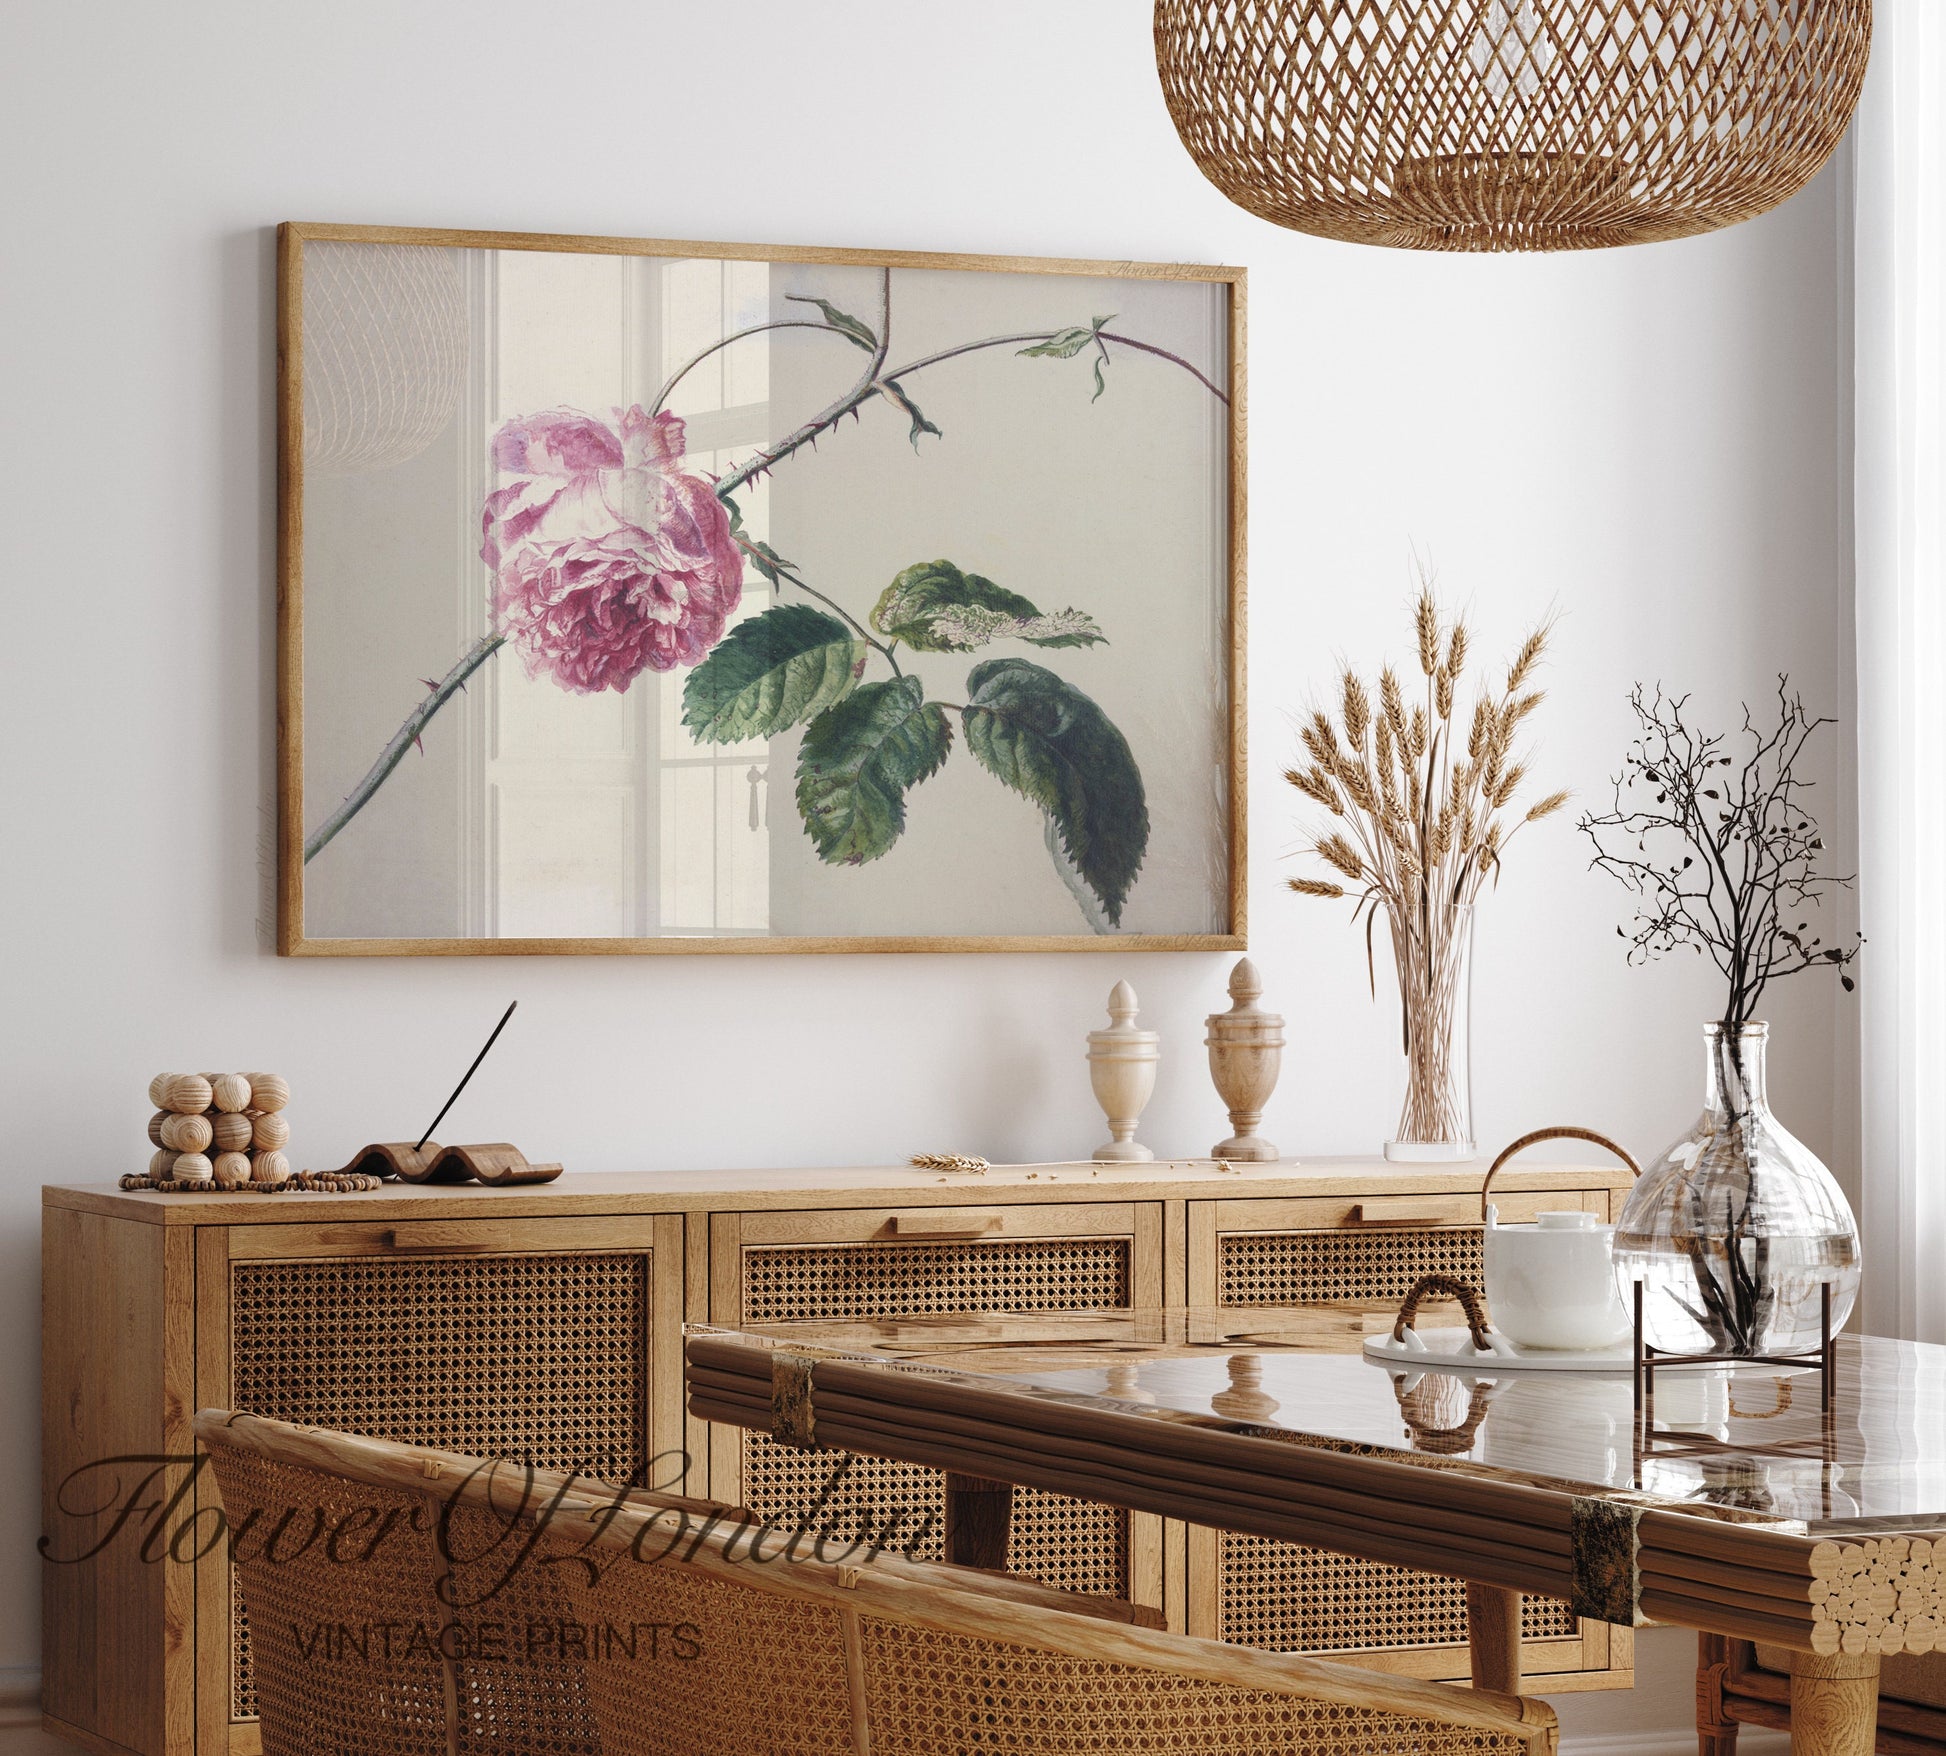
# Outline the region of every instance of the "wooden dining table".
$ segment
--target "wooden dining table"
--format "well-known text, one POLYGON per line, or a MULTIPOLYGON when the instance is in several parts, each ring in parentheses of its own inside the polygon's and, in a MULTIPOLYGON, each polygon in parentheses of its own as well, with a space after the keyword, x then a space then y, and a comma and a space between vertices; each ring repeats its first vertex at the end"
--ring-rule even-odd
POLYGON ((1578 1615, 1630 1626, 1671 1623, 1790 1651, 1793 1749, 1821 1756, 1868 1756, 1874 1747, 1880 1657, 1946 1647, 1946 1347, 1851 1335, 1837 1341, 1828 1398, 1815 1369, 1725 1365, 1660 1371, 1645 1409, 1626 1365, 1607 1372, 1525 1371, 1462 1353, 1401 1362, 1356 1351, 1369 1313, 1228 1308, 1162 1312, 1001 1312, 690 1327, 686 1335, 688 1397, 695 1416, 767 1433, 784 1442, 931 1465, 946 1472, 948 1558, 976 1565, 1004 1565, 1008 1496, 1017 1485, 1455 1577, 1466 1583, 1475 1684, 1517 1693, 1521 1594, 1564 1598, 1578 1615))

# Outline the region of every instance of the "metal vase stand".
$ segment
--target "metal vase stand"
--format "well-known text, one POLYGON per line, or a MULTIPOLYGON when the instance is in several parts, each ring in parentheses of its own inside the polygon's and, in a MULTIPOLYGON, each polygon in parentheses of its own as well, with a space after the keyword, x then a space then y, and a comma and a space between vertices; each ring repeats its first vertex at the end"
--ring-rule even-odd
MULTIPOLYGON (((1821 1457, 1828 1467, 1835 1462, 1834 1392, 1835 1386, 1835 1338, 1832 1330, 1831 1287, 1828 1281, 1821 1286, 1820 1342, 1816 1351, 1762 1354, 1679 1353, 1661 1350, 1646 1341, 1644 1334, 1645 1283, 1638 1278, 1633 1287, 1633 1402, 1638 1482, 1641 1461, 1648 1456, 1719 1454, 1821 1457), (1674 1429, 1657 1430, 1654 1419, 1655 1372, 1658 1366, 1719 1365, 1728 1367, 1742 1365, 1781 1366, 1814 1369, 1820 1375, 1820 1437, 1767 1445, 1725 1442, 1708 1435, 1674 1429)), ((1758 1419, 1785 1412, 1791 1405, 1791 1385, 1782 1383, 1777 1407, 1758 1419)))

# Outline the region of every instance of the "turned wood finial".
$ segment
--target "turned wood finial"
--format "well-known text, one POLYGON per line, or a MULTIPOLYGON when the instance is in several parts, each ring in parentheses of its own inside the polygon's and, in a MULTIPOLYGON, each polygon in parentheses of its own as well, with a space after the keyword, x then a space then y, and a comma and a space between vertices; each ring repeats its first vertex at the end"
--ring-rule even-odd
POLYGON ((1276 1399, 1262 1389, 1262 1359, 1254 1354, 1237 1354, 1228 1358, 1229 1387, 1211 1397, 1211 1406, 1214 1412, 1238 1419, 1266 1419, 1280 1406, 1276 1399))
POLYGON ((1139 1007, 1134 989, 1123 979, 1112 988, 1108 1004, 1111 1028, 1088 1033, 1088 1055, 1092 1088, 1110 1123, 1111 1140, 1096 1149, 1092 1157, 1099 1162, 1145 1162, 1154 1159, 1153 1151, 1133 1139, 1139 1117, 1153 1091, 1159 1052, 1159 1033, 1138 1028, 1134 1022, 1139 1007))
POLYGON ((1256 1004, 1263 990, 1261 979, 1252 961, 1242 957, 1232 969, 1228 987, 1233 1003, 1229 1010, 1208 1016, 1206 1042, 1212 1079, 1226 1107, 1234 1134, 1211 1149, 1211 1157, 1230 1161, 1267 1162, 1279 1158, 1278 1148, 1256 1132, 1280 1072, 1285 1025, 1282 1016, 1264 1011, 1256 1004))

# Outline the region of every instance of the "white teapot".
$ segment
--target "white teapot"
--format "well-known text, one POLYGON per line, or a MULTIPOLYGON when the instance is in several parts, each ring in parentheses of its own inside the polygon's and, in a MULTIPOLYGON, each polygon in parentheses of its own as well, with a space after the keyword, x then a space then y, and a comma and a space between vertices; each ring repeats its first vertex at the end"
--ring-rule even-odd
POLYGON ((1612 1347, 1629 1337, 1632 1322, 1622 1303, 1613 1272, 1613 1226, 1599 1224, 1593 1214, 1581 1211, 1541 1211, 1533 1224, 1500 1225, 1496 1208, 1486 1198, 1495 1174, 1516 1152, 1548 1139, 1574 1138, 1603 1146, 1639 1176, 1639 1166, 1619 1145, 1585 1129, 1563 1127, 1538 1131, 1520 1138, 1497 1157, 1482 1184, 1483 1247, 1487 1303, 1494 1328, 1521 1347, 1549 1350, 1594 1350, 1612 1347))

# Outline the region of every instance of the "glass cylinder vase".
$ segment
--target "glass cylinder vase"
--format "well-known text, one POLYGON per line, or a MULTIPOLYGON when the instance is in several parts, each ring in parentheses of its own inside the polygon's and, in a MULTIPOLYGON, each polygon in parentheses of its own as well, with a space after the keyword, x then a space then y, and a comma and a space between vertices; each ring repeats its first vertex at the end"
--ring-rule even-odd
POLYGON ((1804 1352, 1818 1347, 1824 1285, 1831 1287, 1831 1327, 1841 1328, 1855 1302, 1860 1276, 1859 1236, 1848 1201, 1824 1164, 1776 1120, 1769 1107, 1766 1084, 1767 1025, 1758 1021, 1735 1028, 1706 1024, 1705 1106, 1700 1121, 1641 1176, 1622 1211, 1615 1236, 1615 1268, 1625 1307, 1631 1308, 1635 1281, 1643 1281, 1645 1341, 1664 1351, 1742 1355, 1804 1352))
POLYGON ((1409 907, 1387 911, 1401 1004, 1404 1093, 1395 1138, 1385 1143, 1385 1158, 1397 1162, 1433 1162, 1471 1159, 1475 1154, 1472 1121, 1470 1026, 1473 907, 1469 904, 1438 904, 1423 894, 1409 907))

